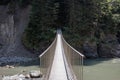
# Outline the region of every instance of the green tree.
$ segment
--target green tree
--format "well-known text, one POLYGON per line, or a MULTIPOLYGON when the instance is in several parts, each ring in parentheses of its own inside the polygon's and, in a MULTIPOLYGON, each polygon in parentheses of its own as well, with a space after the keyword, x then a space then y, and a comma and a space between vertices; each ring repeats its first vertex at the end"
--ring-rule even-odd
POLYGON ((56 15, 54 13, 54 4, 52 0, 33 0, 32 5, 32 12, 30 17, 30 21, 27 30, 26 28, 26 33, 25 38, 26 38, 25 42, 26 40, 25 44, 29 46, 27 47, 29 47, 35 50, 41 50, 43 48, 43 49, 46 48, 46 45, 48 46, 50 43, 54 35, 54 28, 55 30, 54 26, 55 26, 54 20, 56 19, 56 15), (44 45, 45 47, 43 47, 44 45))

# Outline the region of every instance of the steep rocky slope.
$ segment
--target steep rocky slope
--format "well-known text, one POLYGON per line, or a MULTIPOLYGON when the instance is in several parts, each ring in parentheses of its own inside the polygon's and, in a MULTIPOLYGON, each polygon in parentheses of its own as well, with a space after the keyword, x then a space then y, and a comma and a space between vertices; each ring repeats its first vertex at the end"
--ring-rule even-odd
POLYGON ((8 6, 0 6, 0 57, 12 57, 16 56, 19 57, 35 57, 35 55, 34 55, 29 51, 26 49, 25 48, 22 43, 22 38, 25 28, 26 28, 29 21, 29 15, 31 7, 30 6, 24 7, 26 8, 21 8, 17 7, 15 13, 16 14, 9 14, 8 11, 8 6))

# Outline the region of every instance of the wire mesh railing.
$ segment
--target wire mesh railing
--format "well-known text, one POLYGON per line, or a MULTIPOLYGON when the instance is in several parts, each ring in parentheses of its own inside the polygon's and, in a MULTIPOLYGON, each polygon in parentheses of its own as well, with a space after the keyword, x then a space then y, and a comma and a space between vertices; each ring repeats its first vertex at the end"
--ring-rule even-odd
POLYGON ((40 71, 42 72, 43 76, 43 80, 48 80, 51 68, 54 56, 55 52, 56 42, 56 37, 55 39, 51 45, 39 56, 40 60, 40 71))
POLYGON ((68 75, 69 80, 83 80, 83 61, 84 55, 79 52, 72 47, 67 43, 63 37, 62 38, 63 46, 64 50, 64 54, 66 58, 66 68, 68 75))

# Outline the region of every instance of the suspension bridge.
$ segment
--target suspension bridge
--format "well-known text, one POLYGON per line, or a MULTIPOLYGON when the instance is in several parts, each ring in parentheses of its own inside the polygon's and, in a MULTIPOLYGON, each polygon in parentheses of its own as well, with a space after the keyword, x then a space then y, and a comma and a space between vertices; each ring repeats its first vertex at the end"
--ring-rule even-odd
POLYGON ((62 33, 60 29, 58 31, 57 29, 57 34, 55 39, 51 45, 39 56, 40 58, 40 69, 43 74, 43 80, 83 80, 83 61, 84 55, 79 52, 69 45, 65 40, 62 35, 62 33))

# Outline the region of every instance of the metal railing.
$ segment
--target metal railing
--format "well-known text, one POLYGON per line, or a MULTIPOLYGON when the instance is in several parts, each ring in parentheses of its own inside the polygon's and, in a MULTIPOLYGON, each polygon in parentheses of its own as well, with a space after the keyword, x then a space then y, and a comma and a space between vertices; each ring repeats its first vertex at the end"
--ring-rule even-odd
POLYGON ((55 39, 51 45, 39 56, 40 60, 40 71, 42 72, 43 76, 43 80, 48 80, 51 68, 54 56, 55 52, 56 42, 56 37, 55 39))
MULTIPOLYGON (((63 52, 64 62, 65 66, 68 79, 69 80, 83 80, 83 61, 84 55, 79 52, 72 47, 67 43, 63 37, 64 36, 60 37, 62 38, 63 51, 62 54, 63 52)), ((42 53, 39 57, 40 57, 40 69, 44 76, 43 75, 43 80, 48 80, 49 78, 49 76, 52 64, 54 57, 56 45, 57 40, 57 36, 55 39, 48 49, 42 53)), ((60 34, 62 35, 62 33, 60 34)))
POLYGON ((63 37, 62 38, 63 46, 64 50, 64 54, 66 58, 66 63, 65 61, 66 65, 66 68, 68 75, 69 80, 83 80, 83 61, 84 55, 79 52, 72 47, 67 43, 63 37))

